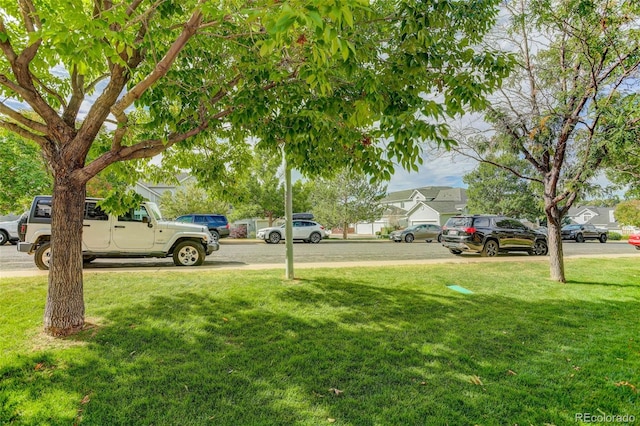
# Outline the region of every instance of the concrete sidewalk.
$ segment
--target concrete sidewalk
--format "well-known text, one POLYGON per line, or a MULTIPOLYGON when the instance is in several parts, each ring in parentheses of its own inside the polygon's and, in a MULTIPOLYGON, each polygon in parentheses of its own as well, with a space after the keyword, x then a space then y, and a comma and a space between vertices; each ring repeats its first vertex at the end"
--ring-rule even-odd
MULTIPOLYGON (((471 264, 485 262, 549 262, 548 256, 540 256, 520 255, 522 256, 496 257, 487 258, 478 256, 469 256, 441 259, 374 261, 351 261, 327 263, 303 263, 299 262, 294 264, 294 269, 320 269, 325 268, 334 269, 338 268, 381 267, 410 266, 437 264, 471 264)), ((121 273, 143 272, 148 273, 160 272, 179 273, 193 273, 232 270, 258 270, 285 269, 285 262, 277 264, 260 264, 222 265, 210 264, 197 267, 176 267, 170 263, 163 267, 151 266, 109 268, 92 268, 83 270, 84 274, 121 273)), ((49 271, 35 270, 26 271, 0 271, 0 279, 22 277, 47 276, 49 271)), ((632 252, 628 254, 600 255, 585 255, 565 256, 565 259, 588 258, 600 259, 611 258, 623 258, 638 259, 638 254, 632 252)))

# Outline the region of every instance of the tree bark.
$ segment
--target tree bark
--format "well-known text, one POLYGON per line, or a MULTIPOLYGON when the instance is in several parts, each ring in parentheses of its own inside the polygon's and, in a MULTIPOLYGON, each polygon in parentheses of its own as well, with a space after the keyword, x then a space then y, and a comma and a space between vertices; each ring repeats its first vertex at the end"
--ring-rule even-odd
POLYGON ((563 283, 566 283, 564 264, 563 249, 561 235, 561 229, 560 225, 553 222, 548 218, 547 222, 548 234, 548 244, 550 260, 549 264, 550 266, 550 279, 563 283))
POLYGON ((85 311, 83 291, 82 250, 82 236, 86 185, 69 178, 56 176, 54 183, 52 206, 52 217, 51 254, 47 297, 44 316, 44 329, 47 334, 54 336, 68 336, 81 330, 84 324, 84 317, 85 311))
MULTIPOLYGON (((558 282, 566 283, 564 264, 564 260, 561 233, 561 229, 563 213, 562 209, 558 206, 558 202, 553 197, 556 193, 557 183, 557 179, 553 179, 545 178, 545 194, 544 198, 545 206, 545 213, 547 220, 547 228, 548 232, 547 239, 549 254, 550 278, 558 282)), ((556 172, 555 176, 559 175, 556 172)))

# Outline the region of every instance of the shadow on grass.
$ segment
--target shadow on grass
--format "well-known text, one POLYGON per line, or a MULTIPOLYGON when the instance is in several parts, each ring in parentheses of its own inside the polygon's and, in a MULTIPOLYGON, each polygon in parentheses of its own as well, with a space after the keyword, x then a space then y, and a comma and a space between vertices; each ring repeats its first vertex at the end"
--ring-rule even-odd
POLYGON ((63 361, 49 353, 23 357, 0 373, 5 389, 17 388, 21 381, 30 383, 23 399, 52 398, 52 406, 56 395, 77 394, 75 418, 55 411, 15 414, 15 400, 0 399, 5 415, 0 421, 18 424, 160 425, 193 424, 251 425, 320 424, 369 425, 566 424, 574 420, 575 413, 603 411, 607 413, 640 415, 637 394, 631 387, 618 385, 624 381, 638 384, 637 302, 585 301, 524 301, 503 296, 459 295, 437 284, 406 288, 392 287, 355 279, 328 278, 319 273, 297 284, 265 289, 264 300, 221 293, 215 296, 201 288, 172 295, 153 296, 143 303, 132 303, 105 311, 103 325, 74 338, 84 344, 67 350, 63 361))

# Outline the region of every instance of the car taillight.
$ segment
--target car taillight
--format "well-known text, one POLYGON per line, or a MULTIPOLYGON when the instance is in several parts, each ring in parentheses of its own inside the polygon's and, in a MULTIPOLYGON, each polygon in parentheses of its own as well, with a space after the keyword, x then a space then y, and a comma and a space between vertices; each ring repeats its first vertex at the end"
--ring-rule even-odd
POLYGON ((226 229, 229 229, 230 227, 231 226, 227 223, 225 226, 226 229))
POLYGON ((468 234, 472 234, 476 232, 476 228, 472 227, 470 227, 462 229, 468 234))
POLYGON ((321 230, 324 230, 326 228, 324 226, 320 226, 321 230))
POLYGON ((26 224, 21 224, 20 231, 20 233, 25 234, 26 234, 26 230, 27 226, 26 224))

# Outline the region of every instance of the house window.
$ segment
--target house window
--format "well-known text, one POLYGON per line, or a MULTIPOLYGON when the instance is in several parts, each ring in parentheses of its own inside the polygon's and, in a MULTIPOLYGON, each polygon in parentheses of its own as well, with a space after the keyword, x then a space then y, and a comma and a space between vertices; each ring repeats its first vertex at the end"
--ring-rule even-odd
POLYGON ((593 218, 593 214, 590 212, 585 212, 583 215, 583 219, 584 223, 588 222, 589 221, 593 218))

